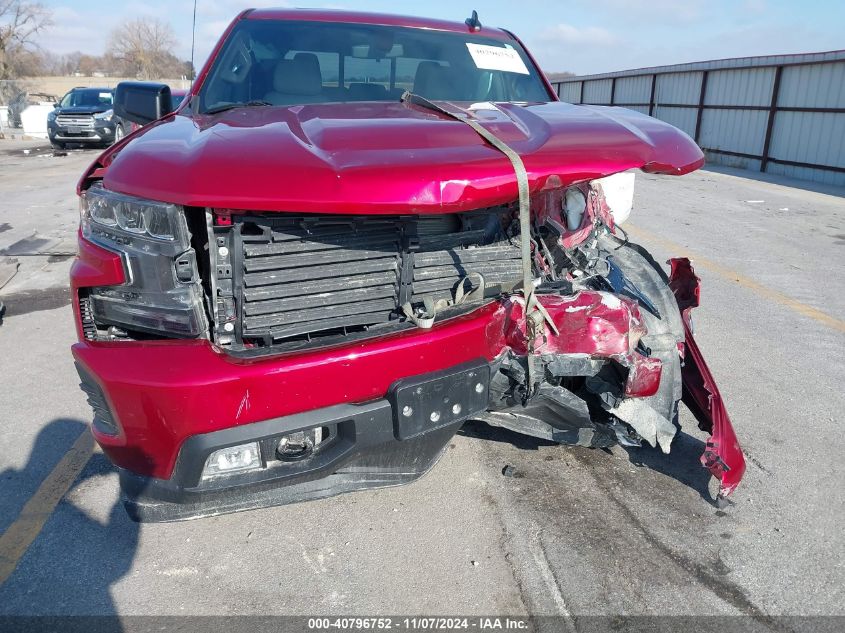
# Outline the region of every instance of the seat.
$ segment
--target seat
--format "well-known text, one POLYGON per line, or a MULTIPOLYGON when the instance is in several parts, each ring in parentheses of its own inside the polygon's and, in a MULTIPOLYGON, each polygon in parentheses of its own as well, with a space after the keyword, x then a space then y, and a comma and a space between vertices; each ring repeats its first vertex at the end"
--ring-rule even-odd
POLYGON ((265 95, 265 100, 275 105, 293 105, 319 102, 323 101, 322 94, 322 79, 316 57, 312 53, 313 61, 305 56, 309 54, 297 54, 304 57, 287 60, 281 60, 277 63, 273 77, 273 90, 265 95))
POLYGON ((415 75, 413 92, 428 99, 437 100, 460 100, 461 90, 455 79, 455 74, 452 69, 433 61, 423 61, 418 64, 415 75))
POLYGON ((308 72, 321 76, 321 72, 318 58, 316 54, 304 52, 297 52, 292 59, 300 61, 309 66, 308 72))

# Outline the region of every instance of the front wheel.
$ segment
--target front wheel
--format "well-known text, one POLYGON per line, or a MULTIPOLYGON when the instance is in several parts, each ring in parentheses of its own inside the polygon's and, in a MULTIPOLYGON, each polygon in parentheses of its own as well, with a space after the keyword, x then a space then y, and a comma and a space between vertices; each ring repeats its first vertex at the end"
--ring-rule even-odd
POLYGON ((658 358, 662 361, 663 367, 659 389, 656 395, 642 399, 664 417, 674 423, 677 412, 677 404, 682 398, 681 368, 678 344, 684 342, 684 331, 680 313, 675 297, 668 285, 668 276, 648 251, 639 245, 620 241, 616 238, 604 237, 600 242, 604 250, 622 270, 627 278, 656 308, 656 315, 641 306, 640 315, 648 332, 642 339, 643 345, 650 350, 650 356, 658 358))
POLYGON ((67 146, 66 145, 65 143, 55 141, 51 141, 51 145, 54 150, 65 150, 67 146))
POLYGON ((125 133, 122 125, 117 125, 115 129, 115 135, 113 144, 117 144, 125 137, 125 133))

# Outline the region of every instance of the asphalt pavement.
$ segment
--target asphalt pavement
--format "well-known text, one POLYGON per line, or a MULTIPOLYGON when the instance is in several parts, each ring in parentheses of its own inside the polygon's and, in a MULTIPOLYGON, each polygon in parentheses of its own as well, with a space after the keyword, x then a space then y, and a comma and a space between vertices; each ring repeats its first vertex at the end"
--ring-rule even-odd
POLYGON ((0 141, 0 262, 13 257, 20 267, 0 292, 8 311, 0 330, 0 615, 454 614, 641 615, 744 615, 773 630, 785 630, 776 615, 845 615, 845 474, 840 414, 845 410, 845 277, 845 191, 736 171, 706 170, 681 178, 638 175, 636 199, 628 234, 662 261, 673 255, 690 255, 703 284, 702 305, 695 313, 696 335, 721 389, 748 461, 747 475, 726 509, 712 505, 713 482, 697 462, 706 438, 685 408, 681 414, 682 431, 668 457, 653 449, 594 450, 558 446, 473 422, 466 424, 429 475, 408 486, 174 524, 132 524, 118 502, 117 477, 102 454, 79 442, 91 414, 78 385, 69 350, 75 337, 66 284, 78 217, 74 183, 97 153, 83 150, 56 157, 35 142, 0 141))

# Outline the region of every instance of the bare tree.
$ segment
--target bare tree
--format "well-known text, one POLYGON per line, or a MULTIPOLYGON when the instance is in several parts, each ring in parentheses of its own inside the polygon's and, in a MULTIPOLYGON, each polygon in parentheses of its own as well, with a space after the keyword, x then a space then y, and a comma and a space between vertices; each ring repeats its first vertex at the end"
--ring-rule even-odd
POLYGON ((126 74, 144 79, 153 79, 167 76, 175 58, 173 51, 177 43, 175 33, 170 25, 155 18, 139 18, 128 22, 111 32, 107 53, 121 64, 126 74))
POLYGON ((51 24, 51 12, 39 3, 26 0, 0 0, 0 79, 14 78, 32 72, 34 68, 32 49, 36 35, 51 24))

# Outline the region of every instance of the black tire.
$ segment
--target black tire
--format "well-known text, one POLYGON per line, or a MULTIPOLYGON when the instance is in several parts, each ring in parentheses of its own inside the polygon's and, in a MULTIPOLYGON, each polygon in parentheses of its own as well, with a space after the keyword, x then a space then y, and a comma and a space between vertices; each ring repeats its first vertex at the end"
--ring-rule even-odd
POLYGON ((684 341, 683 323, 674 295, 669 287, 666 274, 650 254, 641 246, 629 243, 624 244, 611 238, 602 238, 600 245, 623 271, 628 279, 653 303, 659 313, 659 318, 641 306, 640 312, 648 332, 641 342, 651 350, 651 356, 659 358, 664 364, 659 390, 655 395, 644 399, 652 407, 667 419, 674 422, 677 414, 677 404, 682 395, 681 370, 678 343, 684 341))
POLYGON ((55 141, 51 141, 52 148, 55 150, 65 150, 67 146, 65 143, 55 141))

